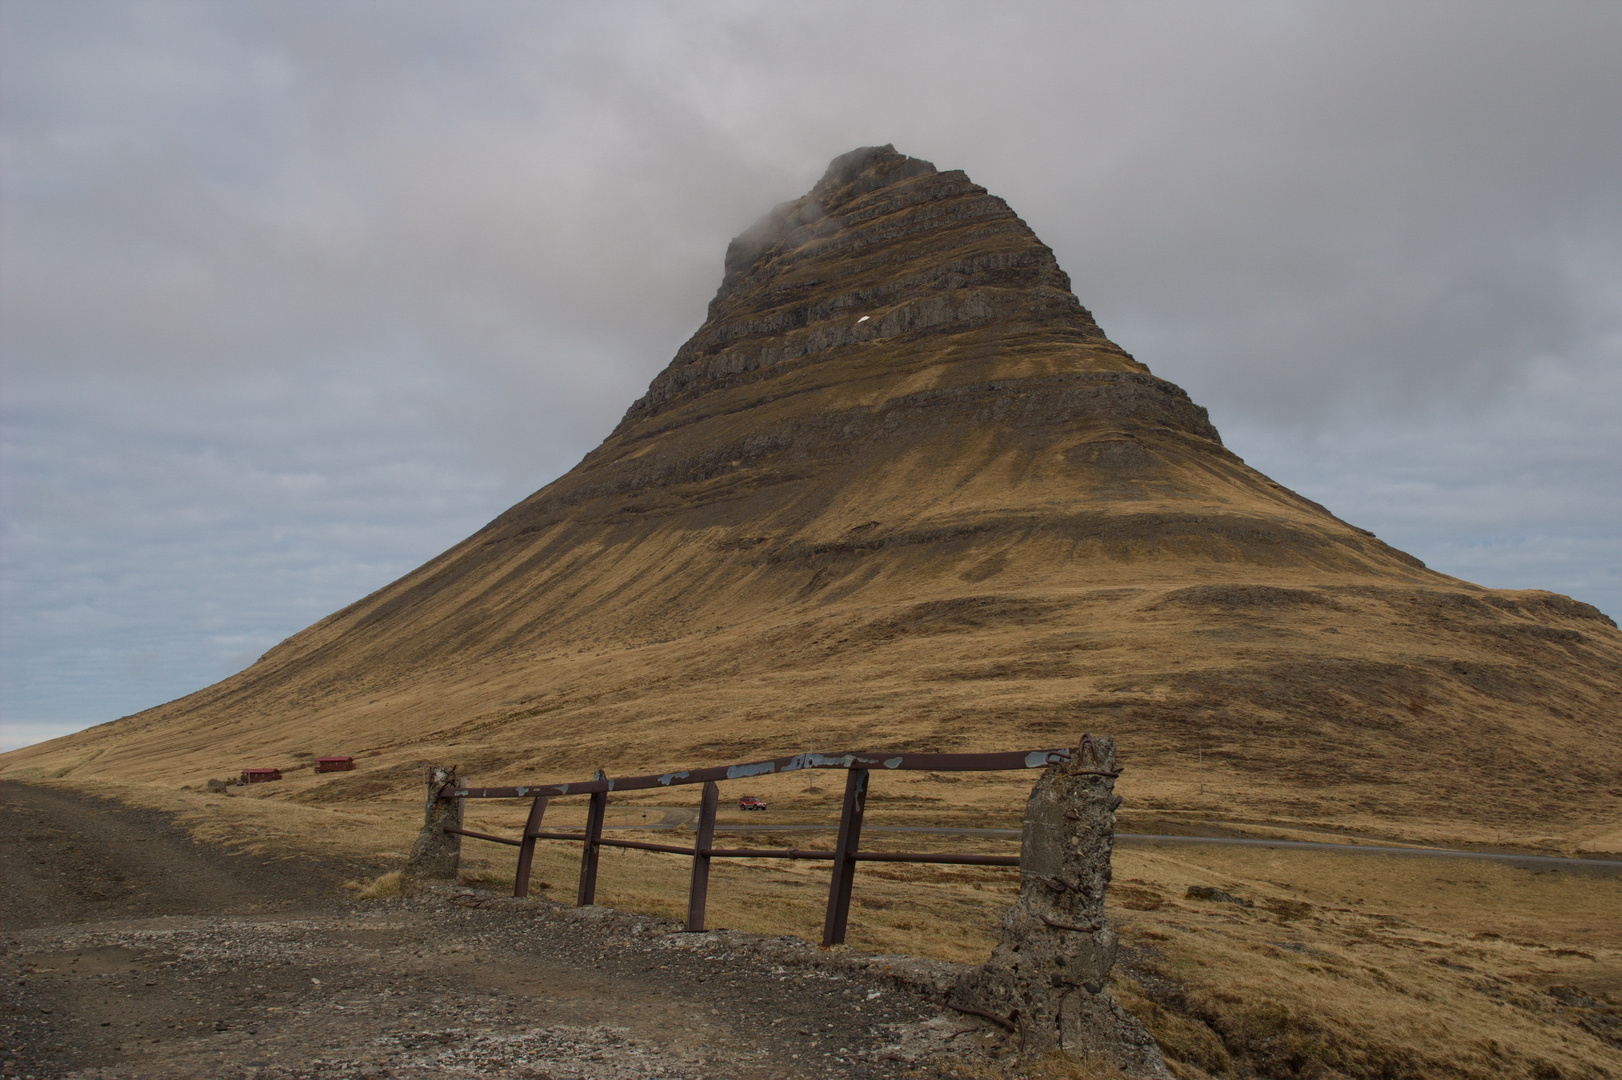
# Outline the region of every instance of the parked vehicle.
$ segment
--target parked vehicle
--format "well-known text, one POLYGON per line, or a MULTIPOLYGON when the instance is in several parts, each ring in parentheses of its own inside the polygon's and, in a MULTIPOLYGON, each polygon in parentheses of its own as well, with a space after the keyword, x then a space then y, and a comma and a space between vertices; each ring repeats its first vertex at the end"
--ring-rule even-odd
POLYGON ((740 810, 755 810, 764 811, 768 809, 767 803, 755 796, 749 795, 744 795, 739 800, 739 806, 740 810))

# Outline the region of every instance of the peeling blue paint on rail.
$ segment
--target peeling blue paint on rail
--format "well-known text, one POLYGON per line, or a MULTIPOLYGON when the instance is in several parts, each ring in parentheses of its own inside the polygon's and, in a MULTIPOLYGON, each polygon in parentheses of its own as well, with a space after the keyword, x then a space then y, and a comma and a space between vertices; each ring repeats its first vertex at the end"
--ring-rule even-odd
POLYGON ((943 753, 848 752, 841 754, 820 754, 812 752, 764 761, 674 771, 662 774, 608 778, 601 770, 591 780, 557 785, 526 784, 521 787, 465 787, 448 785, 439 792, 440 798, 534 798, 634 790, 727 780, 806 769, 868 769, 942 771, 999 771, 1037 768, 1074 759, 1077 752, 1066 747, 1047 750, 963 754, 943 753))
POLYGON ((769 767, 764 771, 774 771, 785 772, 819 768, 849 768, 856 757, 851 754, 833 756, 807 752, 790 758, 783 762, 780 768, 769 768, 776 765, 775 761, 755 763, 769 767))
POLYGON ((730 780, 769 773, 774 771, 775 761, 763 761, 754 763, 732 766, 727 769, 726 778, 730 780))

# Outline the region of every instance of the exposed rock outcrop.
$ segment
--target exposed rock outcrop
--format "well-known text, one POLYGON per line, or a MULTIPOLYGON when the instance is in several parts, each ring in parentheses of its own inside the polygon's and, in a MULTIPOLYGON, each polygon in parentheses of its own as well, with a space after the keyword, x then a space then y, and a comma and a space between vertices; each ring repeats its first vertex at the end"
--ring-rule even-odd
POLYGON ((958 171, 939 173, 931 163, 900 155, 888 146, 862 148, 835 159, 820 182, 803 198, 778 206, 728 245, 724 279, 704 323, 625 416, 628 424, 658 414, 673 401, 735 383, 741 377, 865 343, 965 331, 996 325, 1001 332, 1036 334, 1046 343, 1083 342, 1113 347, 1073 294, 1052 253, 1007 205, 958 171))
POLYGON ((460 861, 460 835, 445 832, 445 827, 462 828, 465 804, 463 800, 439 799, 438 794, 445 785, 455 783, 457 779, 457 766, 445 767, 425 764, 423 776, 424 802, 424 823, 414 843, 405 868, 415 878, 457 880, 460 861))
POLYGON ((1169 1077, 1156 1042, 1137 1020, 1116 1004, 1106 988, 1116 958, 1118 940, 1105 921, 1104 902, 1111 871, 1115 811, 1121 801, 1112 791, 1120 768, 1111 739, 1084 736, 1076 756, 1045 771, 1032 791, 1024 814, 1019 897, 1003 918, 1000 940, 987 963, 962 978, 950 998, 955 1004, 995 1018, 1014 1030, 1022 1053, 1036 1057, 1055 1051, 1103 1055, 1134 1076, 1169 1077))

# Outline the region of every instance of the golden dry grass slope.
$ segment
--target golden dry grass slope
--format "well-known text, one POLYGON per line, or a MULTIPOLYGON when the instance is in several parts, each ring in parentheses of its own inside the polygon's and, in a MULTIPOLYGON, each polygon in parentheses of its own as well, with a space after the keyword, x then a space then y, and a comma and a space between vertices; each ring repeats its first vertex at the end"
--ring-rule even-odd
MULTIPOLYGON (((0 774, 193 782, 255 764, 308 769, 310 754, 357 753, 366 771, 297 783, 298 798, 347 800, 411 788, 416 759, 457 760, 478 779, 568 778, 596 765, 625 772, 817 749, 993 749, 1070 743, 1083 729, 1116 735, 1129 767, 1121 790, 1139 810, 1190 806, 1202 747, 1210 813, 1424 838, 1618 850, 1622 755, 1615 710, 1622 684, 1622 634, 1596 609, 1555 593, 1491 591, 1435 572, 1257 472, 1224 447, 1202 408, 1103 336, 1048 250, 1006 204, 966 178, 882 146, 841 156, 808 195, 777 208, 731 244, 708 318, 607 439, 575 468, 421 568, 281 643, 246 671, 170 704, 0 758, 0 774)), ((893 789, 921 808, 1017 807, 1029 777, 967 788, 920 776, 893 789)))

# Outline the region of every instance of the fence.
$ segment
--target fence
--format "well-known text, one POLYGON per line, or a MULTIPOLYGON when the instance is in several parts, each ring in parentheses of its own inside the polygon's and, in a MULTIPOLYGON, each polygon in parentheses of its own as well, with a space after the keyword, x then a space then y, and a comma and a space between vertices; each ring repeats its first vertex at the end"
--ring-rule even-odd
POLYGON ((444 825, 442 832, 519 847, 514 896, 527 896, 536 841, 555 840, 584 843, 576 904, 583 906, 594 904, 599 850, 604 846, 688 856, 693 860, 686 927, 691 931, 703 931, 711 860, 719 858, 768 858, 830 860, 833 867, 822 938, 824 946, 844 942, 857 862, 895 862, 1018 867, 1019 856, 972 854, 861 851, 860 840, 870 772, 887 770, 946 772, 1010 771, 1041 768, 1070 761, 1079 750, 1055 749, 977 754, 889 753, 804 754, 772 760, 633 777, 609 778, 600 770, 593 779, 576 783, 503 787, 469 787, 451 781, 438 790, 437 799, 532 799, 522 837, 515 839, 444 825), (805 769, 844 769, 847 779, 834 851, 713 847, 720 782, 805 769), (609 792, 666 788, 691 784, 702 784, 698 824, 693 847, 607 838, 602 835, 609 792), (590 796, 584 832, 544 831, 541 826, 550 799, 581 795, 590 796))

